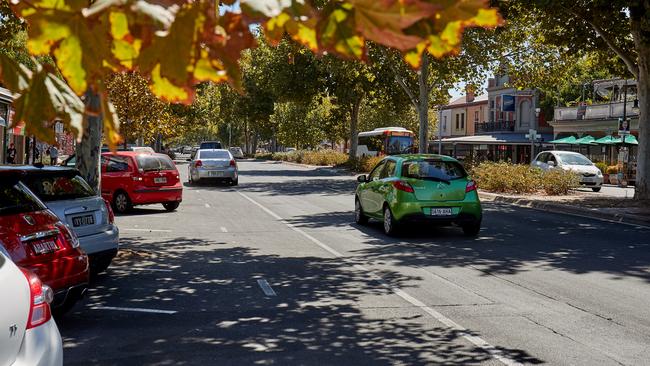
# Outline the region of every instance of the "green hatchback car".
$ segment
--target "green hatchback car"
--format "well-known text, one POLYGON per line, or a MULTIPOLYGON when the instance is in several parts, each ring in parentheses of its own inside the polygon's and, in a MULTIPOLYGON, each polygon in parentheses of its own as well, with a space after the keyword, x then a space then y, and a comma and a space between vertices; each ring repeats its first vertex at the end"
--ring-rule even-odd
POLYGON ((355 221, 359 224, 366 224, 370 218, 382 220, 386 235, 394 235, 403 222, 427 222, 440 225, 450 225, 455 224, 461 227, 466 235, 475 236, 479 234, 482 217, 482 210, 475 183, 456 159, 440 155, 417 154, 390 156, 385 158, 367 175, 358 176, 359 185, 356 190, 355 201, 355 221))

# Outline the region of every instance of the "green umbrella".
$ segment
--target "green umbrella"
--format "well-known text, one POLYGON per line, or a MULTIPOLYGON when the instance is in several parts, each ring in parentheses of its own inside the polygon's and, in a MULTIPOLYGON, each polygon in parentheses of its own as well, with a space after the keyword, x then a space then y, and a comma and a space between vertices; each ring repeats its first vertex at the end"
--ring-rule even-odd
POLYGON ((580 145, 594 145, 595 138, 589 135, 587 135, 575 140, 575 144, 580 145))
POLYGON ((549 143, 554 144, 562 144, 575 145, 577 140, 576 137, 572 136, 569 136, 567 137, 555 140, 549 141, 549 143))
MULTIPOLYGON (((625 144, 632 145, 638 145, 638 141, 636 137, 633 135, 626 135, 624 140, 625 144)), ((619 137, 620 138, 613 139, 612 144, 621 144, 621 138, 619 137)))
POLYGON ((601 144, 608 145, 613 144, 613 141, 616 140, 612 135, 608 135, 604 137, 596 140, 593 142, 597 144, 601 144))

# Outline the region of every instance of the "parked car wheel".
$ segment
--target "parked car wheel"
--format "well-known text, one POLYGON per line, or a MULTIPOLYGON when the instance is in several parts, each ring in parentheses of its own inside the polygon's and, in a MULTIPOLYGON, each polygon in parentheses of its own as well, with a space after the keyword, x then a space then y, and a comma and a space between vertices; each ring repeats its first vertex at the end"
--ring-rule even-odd
POLYGON ((125 192, 121 192, 121 191, 114 194, 113 202, 114 210, 118 213, 125 213, 132 209, 132 205, 128 196, 125 192))
POLYGON ((593 192, 600 192, 602 187, 592 187, 593 192))
POLYGON ((384 231, 386 235, 390 236, 394 236, 397 232, 398 227, 396 226, 398 225, 392 213, 392 212, 388 206, 387 205, 384 209, 383 222, 384 231))
POLYGON ((471 223, 462 225, 462 229, 463 231, 466 236, 474 237, 478 235, 480 231, 481 225, 481 221, 471 223))
POLYGON ((237 179, 231 180, 230 183, 231 186, 237 186, 238 184, 238 177, 237 179))
POLYGON ((357 224, 364 225, 368 223, 368 218, 363 212, 359 199, 357 198, 355 201, 355 221, 357 224))
POLYGON ((179 207, 180 203, 181 202, 167 202, 162 204, 167 211, 171 211, 170 212, 175 210, 179 207))

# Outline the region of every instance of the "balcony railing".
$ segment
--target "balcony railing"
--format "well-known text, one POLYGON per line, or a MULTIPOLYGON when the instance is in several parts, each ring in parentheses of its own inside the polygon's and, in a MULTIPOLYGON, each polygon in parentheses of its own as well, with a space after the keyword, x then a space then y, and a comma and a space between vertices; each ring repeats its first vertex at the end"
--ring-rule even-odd
MULTIPOLYGON (((594 119, 606 119, 622 117, 624 104, 622 101, 617 103, 589 105, 587 106, 563 107, 555 107, 554 118, 556 120, 571 120, 594 119)), ((628 101, 626 108, 626 116, 638 116, 638 111, 633 111, 634 101, 628 101)))
POLYGON ((506 131, 510 131, 510 132, 514 131, 516 125, 515 121, 509 121, 499 120, 501 121, 475 123, 475 133, 489 132, 506 131))

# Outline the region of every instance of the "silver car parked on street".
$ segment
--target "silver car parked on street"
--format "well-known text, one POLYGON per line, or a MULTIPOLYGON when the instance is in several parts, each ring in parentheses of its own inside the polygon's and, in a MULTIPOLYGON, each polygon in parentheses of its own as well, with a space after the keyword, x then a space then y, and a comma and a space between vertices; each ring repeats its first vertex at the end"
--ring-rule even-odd
POLYGON ((21 167, 22 180, 41 201, 77 234, 82 248, 89 256, 91 274, 97 274, 107 269, 117 253, 119 244, 119 229, 114 223, 114 218, 111 206, 89 186, 76 169, 57 167, 36 168, 32 167, 21 167))
POLYGON ((238 185, 238 166, 233 156, 228 150, 220 149, 199 149, 189 161, 189 183, 198 183, 203 180, 212 180, 226 182, 233 186, 238 185))

